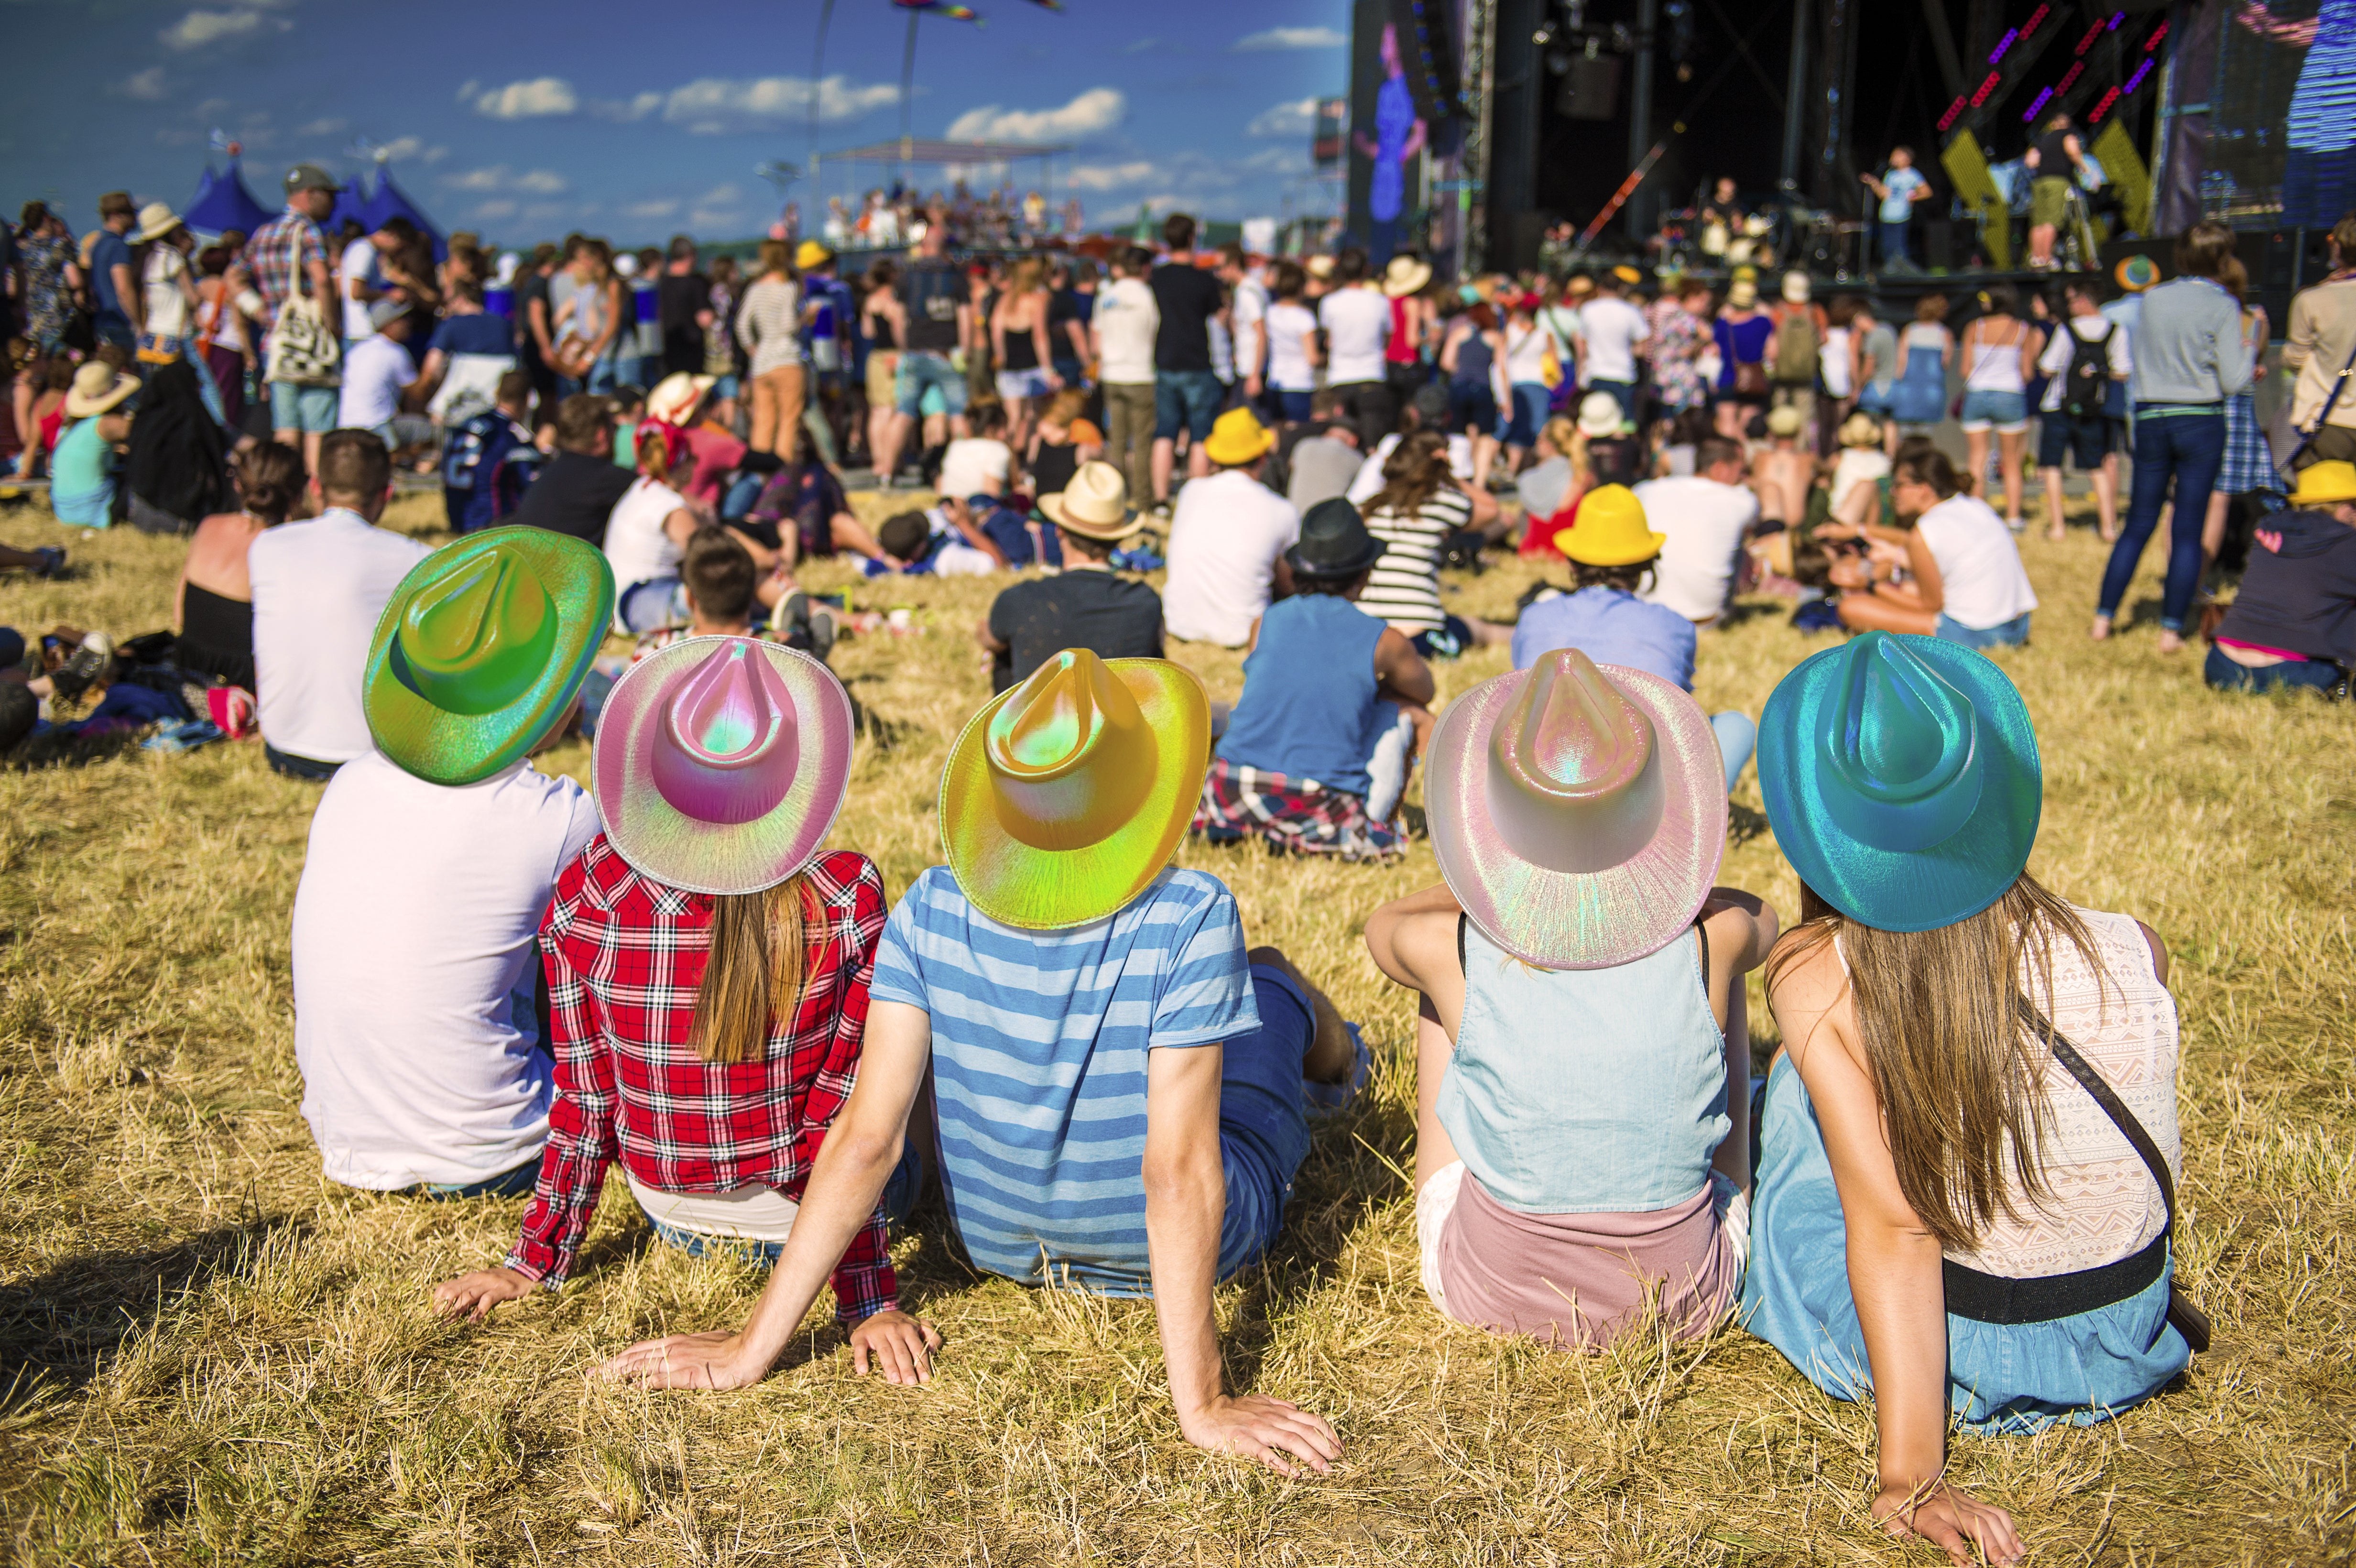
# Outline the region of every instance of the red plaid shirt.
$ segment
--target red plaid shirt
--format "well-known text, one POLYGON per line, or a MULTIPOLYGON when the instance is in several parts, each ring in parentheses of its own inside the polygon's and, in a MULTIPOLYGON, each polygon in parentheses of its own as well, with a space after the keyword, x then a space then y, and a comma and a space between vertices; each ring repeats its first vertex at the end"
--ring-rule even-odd
MULTIPOLYGON (((567 1275, 589 1226, 614 1157, 643 1186, 671 1192, 723 1192, 757 1180, 799 1200, 826 1132, 851 1092, 860 1058, 873 960, 887 913, 880 873, 865 857, 847 851, 824 854, 803 873, 813 904, 803 998, 789 1023, 776 1019, 764 1060, 734 1065, 703 1061, 688 1042, 706 961, 713 900, 661 884, 635 872, 600 833, 561 877, 541 934, 550 994, 557 1093, 536 1191, 507 1266, 553 1285, 567 1275)), ((832 1277, 840 1317, 849 1322, 896 1306, 896 1285, 880 1210, 849 1245, 832 1277)))

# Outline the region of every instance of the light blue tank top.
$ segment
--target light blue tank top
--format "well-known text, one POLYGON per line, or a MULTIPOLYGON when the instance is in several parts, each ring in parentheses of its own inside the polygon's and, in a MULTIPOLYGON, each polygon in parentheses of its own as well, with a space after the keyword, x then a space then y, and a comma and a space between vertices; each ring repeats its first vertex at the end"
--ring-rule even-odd
POLYGON ((1245 688, 1215 753, 1230 763, 1283 774, 1288 779, 1364 796, 1372 787, 1367 763, 1381 735, 1398 724, 1398 706, 1376 698, 1373 657, 1387 624, 1338 596, 1311 593, 1271 603, 1261 621, 1257 646, 1244 663, 1245 688))
POLYGON ((1468 1169, 1496 1201, 1520 1213, 1644 1213, 1690 1200, 1708 1180, 1711 1158, 1729 1132, 1724 1035, 1714 1019, 1694 937, 1686 934, 1644 959, 1601 970, 1543 970, 1526 965, 1493 944, 1468 919, 1459 921, 1467 992, 1455 1050, 1438 1098, 1437 1114, 1468 1169))

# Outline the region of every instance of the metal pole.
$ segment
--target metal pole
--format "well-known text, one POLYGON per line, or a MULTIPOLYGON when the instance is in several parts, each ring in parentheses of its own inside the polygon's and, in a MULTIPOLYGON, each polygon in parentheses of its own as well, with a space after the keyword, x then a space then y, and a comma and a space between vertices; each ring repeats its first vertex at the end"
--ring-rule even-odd
POLYGON ((1814 96, 1806 86, 1809 32, 1809 0, 1793 0, 1794 8, 1779 187, 1786 191, 1796 187, 1801 164, 1806 106, 1814 96))
MULTIPOLYGON (((1652 144, 1655 51, 1659 0, 1640 0, 1633 74, 1628 161, 1632 168, 1642 163, 1652 144)), ((1628 203, 1628 223, 1632 239, 1642 244, 1650 207, 1649 193, 1639 188, 1628 203)))
POLYGON ((824 0, 817 31, 809 88, 810 98, 808 133, 808 161, 814 173, 817 167, 818 152, 816 145, 820 115, 823 61, 834 0, 824 0))
POLYGON ((1491 148, 1495 16, 1495 0, 1471 0, 1466 15, 1467 74, 1472 90, 1473 114, 1465 134, 1459 175, 1458 275, 1461 280, 1480 271, 1485 261, 1486 193, 1491 148))
POLYGON ((908 14, 907 33, 905 46, 901 89, 901 152, 898 180, 905 191, 906 187, 908 168, 913 155, 913 79, 917 35, 917 21, 920 12, 911 9, 908 14))

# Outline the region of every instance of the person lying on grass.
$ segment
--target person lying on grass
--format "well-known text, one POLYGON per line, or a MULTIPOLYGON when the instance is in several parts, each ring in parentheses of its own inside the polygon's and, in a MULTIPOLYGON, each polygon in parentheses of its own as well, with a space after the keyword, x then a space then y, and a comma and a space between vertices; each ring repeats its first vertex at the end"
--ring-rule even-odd
POLYGON ((1742 976, 1762 963, 1777 930, 1775 912, 1751 895, 1711 886, 1725 844, 1727 807, 1709 721, 1691 698, 1658 677, 1560 649, 1525 672, 1493 677, 1449 705, 1435 732, 1426 784, 1435 851, 1445 883, 1380 908, 1366 923, 1367 949, 1387 976, 1420 994, 1416 1200, 1422 1281, 1436 1308, 1456 1321, 1576 1348, 1601 1348, 1642 1323, 1652 1305, 1679 1338, 1708 1333, 1733 1307, 1748 1244, 1750 1057, 1742 976))
POLYGON ((551 1065, 536 1013, 538 924, 560 877, 596 830, 596 805, 573 779, 535 772, 530 753, 566 729, 615 600, 605 558, 584 542, 542 529, 511 527, 477 532, 433 552, 400 579, 369 647, 359 685, 372 750, 337 769, 314 815, 292 919, 296 1055, 305 1083, 302 1108, 332 1182, 443 1198, 528 1191, 549 1135, 551 1065))
MULTIPOLYGON (((1277 1234, 1293 1176, 1309 1146, 1308 1103, 1340 1104, 1365 1077, 1365 1051, 1330 1002, 1275 948, 1247 949, 1234 896, 1209 875, 1167 868, 1200 791, 1209 741, 1209 705, 1197 677, 1175 664, 1066 651, 980 710, 953 746, 939 796, 948 864, 921 873, 891 916, 877 957, 861 1077, 821 1155, 782 1259, 744 1328, 648 1340, 606 1363, 608 1375, 660 1387, 734 1388, 758 1381, 784 1351, 843 1245, 859 1234, 905 1157, 911 1110, 929 1083, 948 1220, 977 1266, 1019 1282, 1153 1298, 1181 1431, 1199 1446, 1256 1458, 1288 1475, 1296 1461, 1324 1472, 1342 1451, 1328 1422, 1274 1397, 1224 1391, 1213 1285, 1259 1259, 1277 1234)), ((928 1381, 930 1332, 911 1355, 885 1360, 891 1381, 928 1381)))
POLYGON ((2000 667, 1944 639, 1874 632, 1811 656, 1783 679, 1762 713, 1759 767, 1767 817, 1800 879, 1803 923, 1781 940, 1767 964, 1768 998, 1783 1040, 1764 1088, 1743 1305, 1746 1325, 1835 1399, 1873 1395, 1879 1449, 1874 1513, 1893 1535, 1927 1538, 1960 1563, 2017 1561, 2024 1549, 2012 1518, 1945 1480, 1947 1428, 2000 1435, 2100 1422, 2158 1392, 2206 1342, 2205 1322, 2171 1306, 2173 1189, 2179 1157, 2177 1018, 2159 939, 2132 917, 2072 907, 2025 874, 2040 813, 2041 769, 2025 704, 2000 667))
MULTIPOLYGON (((900 1310, 878 1195, 894 1172, 882 1171, 854 1214, 805 1189, 862 1065, 870 973, 885 912, 881 875, 863 855, 820 850, 846 794, 854 735, 850 695, 820 663, 774 643, 731 637, 681 641, 637 663, 614 688, 602 712, 591 763, 605 828, 561 878, 542 931, 557 1064, 549 1138, 519 1239, 502 1264, 444 1282, 434 1293, 443 1312, 481 1318, 496 1305, 569 1276, 614 1160, 662 1240, 693 1253, 733 1248, 772 1261, 817 1229, 825 1255, 809 1294, 830 1275, 860 1371, 876 1356, 895 1381, 917 1369, 939 1336, 900 1310)), ((890 1211, 904 1214, 914 1191, 914 1163, 891 1184, 890 1211)))

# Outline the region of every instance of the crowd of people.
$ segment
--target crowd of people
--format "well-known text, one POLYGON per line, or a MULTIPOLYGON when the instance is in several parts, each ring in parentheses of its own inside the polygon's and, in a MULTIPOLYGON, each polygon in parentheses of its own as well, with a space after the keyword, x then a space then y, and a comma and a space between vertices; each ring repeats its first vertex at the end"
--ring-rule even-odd
MULTIPOLYGON (((2021 462, 2033 410, 2045 468, 2091 472, 2115 545, 2093 634, 2110 637, 2143 544, 2172 508, 2162 646, 2190 635, 2259 338, 2223 228, 2189 230, 2166 283, 2141 269, 2029 304, 1990 284, 1957 332, 1933 293, 1901 329, 1854 297, 1815 302, 1804 274, 1645 289, 1641 274, 1439 283, 1421 261, 1203 252, 1183 214, 1098 281, 1072 258, 959 261, 938 210, 906 254, 842 281, 824 242, 770 240, 741 279, 679 240, 626 275, 594 238, 519 258, 505 313, 484 308, 501 262, 389 229, 335 252, 318 230, 325 176, 296 166, 283 215, 189 281, 181 225, 106 203, 109 242, 16 251, 25 432, 62 361, 58 439, 27 441, 64 521, 190 532, 173 631, 137 648, 70 629, 16 647, 0 721, 103 695, 260 737, 273 769, 321 785, 293 917, 295 1037, 306 1117, 332 1181, 428 1199, 530 1195, 512 1249, 434 1294, 471 1316, 571 1277, 613 1167, 666 1243, 751 1252, 774 1266, 744 1326, 634 1346, 605 1371, 651 1384, 726 1389, 759 1380, 830 1283, 859 1369, 926 1381, 941 1337, 901 1307, 889 1243, 928 1189, 974 1265, 1022 1282, 1153 1297, 1179 1428, 1202 1446, 1323 1471, 1343 1450, 1323 1417, 1226 1384, 1211 1292, 1272 1246, 1314 1125, 1364 1089, 1372 1055, 1298 958, 1253 942, 1220 879, 1168 864, 1186 837, 1383 866, 1427 832, 1440 883, 1366 898, 1370 957, 1418 1002, 1416 1212, 1423 1286, 1449 1319, 1580 1349, 1656 1321, 1693 1336, 1736 1314, 1830 1395, 1876 1397, 1879 1516, 1966 1558, 2019 1555, 2010 1517, 1943 1479, 1948 1422, 1992 1434, 2101 1420, 2160 1391, 2207 1334, 2171 1281, 2178 1031, 2160 939, 2131 916, 2078 908, 2025 874, 2042 802, 2038 738, 1997 652, 2029 639, 2021 462), (827 661, 848 620, 796 576, 830 554, 870 573, 1008 576, 975 631, 993 688, 948 749, 937 800, 944 859, 891 901, 872 860, 826 840, 851 786, 855 707, 827 661), (1783 596, 1803 629, 1854 633, 1806 656, 1755 713, 1703 710, 1694 676, 1739 592, 1783 596), (1718 883, 1732 791, 1753 756, 1767 817, 1802 886, 1796 911, 1718 883), (1568 567, 1505 624, 1451 611, 1440 572, 1506 548, 1568 567), (438 549, 380 526, 402 463, 438 473, 454 539, 438 549), (907 464, 937 500, 863 523, 841 470, 861 451, 886 492, 907 464), (1241 699, 1215 704, 1169 642, 1244 649, 1241 699), (1741 977, 1761 967, 1785 1047, 1753 1082, 1741 977), (1513 667, 1437 708, 1434 663, 1500 645, 1513 667), (531 759, 573 732, 590 735, 593 794, 531 759), (1954 374, 1963 381, 1964 464, 1932 441, 1954 374), (236 352, 177 330, 211 305, 245 324, 236 352), (58 291, 90 296, 98 346, 68 344, 58 291), (231 388, 270 413, 259 434, 230 414, 231 388), (2131 407, 2129 500, 2115 505, 2131 407)), ((2356 407, 2336 394, 2356 347, 2356 267, 2299 297, 2283 356, 2307 441, 2287 508, 2263 513, 2206 669, 2221 688, 2343 685, 2356 653, 2356 407)))

